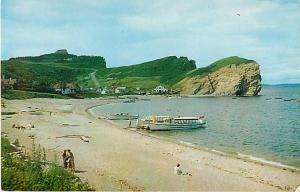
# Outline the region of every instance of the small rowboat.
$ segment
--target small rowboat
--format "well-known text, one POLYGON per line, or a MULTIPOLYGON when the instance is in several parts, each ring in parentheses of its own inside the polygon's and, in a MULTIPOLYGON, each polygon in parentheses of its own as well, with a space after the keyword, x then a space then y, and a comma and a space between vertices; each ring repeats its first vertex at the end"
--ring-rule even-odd
POLYGON ((127 120, 138 119, 139 117, 139 115, 132 115, 128 113, 120 113, 118 114, 112 114, 108 116, 108 119, 111 120, 127 120))
POLYGON ((89 142, 88 138, 84 136, 80 136, 80 139, 84 141, 85 142, 89 142))

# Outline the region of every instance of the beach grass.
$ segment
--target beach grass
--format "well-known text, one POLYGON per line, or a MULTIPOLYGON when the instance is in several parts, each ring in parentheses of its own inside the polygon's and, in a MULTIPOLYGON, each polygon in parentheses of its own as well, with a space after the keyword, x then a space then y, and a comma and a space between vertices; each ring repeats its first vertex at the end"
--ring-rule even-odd
POLYGON ((1 137, 1 186, 3 190, 16 191, 14 190, 23 191, 85 191, 92 190, 90 186, 86 182, 82 182, 79 178, 75 176, 70 172, 57 165, 55 162, 47 162, 45 150, 41 150, 40 146, 36 149, 33 142, 33 152, 31 156, 19 155, 13 152, 17 151, 10 143, 8 139, 1 137))

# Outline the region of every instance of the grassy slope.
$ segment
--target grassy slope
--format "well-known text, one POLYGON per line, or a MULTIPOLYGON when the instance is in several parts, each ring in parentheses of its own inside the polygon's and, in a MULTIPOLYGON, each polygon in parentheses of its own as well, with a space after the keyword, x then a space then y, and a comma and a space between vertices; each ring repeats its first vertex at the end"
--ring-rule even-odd
MULTIPOLYGON (((146 89, 150 89, 160 84, 170 86, 184 78, 187 72, 196 68, 194 61, 188 59, 183 57, 178 58, 175 56, 167 57, 143 63, 135 65, 119 67, 114 68, 100 69, 96 74, 97 79, 102 86, 125 86, 134 88, 139 87, 146 89)), ((90 84, 87 80, 86 84, 90 84)))
POLYGON ((46 63, 48 64, 40 63, 36 63, 20 61, 6 61, 2 63, 2 73, 6 75, 6 77, 17 78, 19 83, 21 83, 26 87, 31 87, 32 81, 36 81, 40 83, 46 82, 50 84, 54 84, 60 82, 73 82, 77 80, 81 76, 87 75, 93 71, 93 69, 85 68, 78 68, 75 66, 60 65, 56 63, 46 63))
MULTIPOLYGON (((102 69, 97 72, 97 78, 99 82, 102 86, 117 86, 140 87, 146 89, 151 89, 160 84, 164 85, 168 87, 176 87, 176 84, 182 80, 187 77, 197 76, 202 77, 207 75, 223 67, 234 64, 236 65, 245 64, 252 62, 254 60, 249 60, 235 56, 222 59, 217 61, 206 67, 195 69, 189 62, 184 59, 177 58, 174 56, 172 56, 136 65, 127 66, 114 68, 102 69), (106 79, 108 78, 114 78, 112 79, 106 79)), ((86 85, 91 85, 94 84, 90 81, 85 81, 86 85)))
POLYGON ((18 81, 18 89, 31 88, 32 86, 32 82, 35 81, 37 86, 41 89, 44 87, 48 87, 58 83, 75 83, 85 78, 90 73, 97 69, 103 68, 107 67, 104 58, 99 56, 78 56, 70 54, 54 54, 48 54, 35 57, 25 57, 13 58, 9 60, 1 62, 1 67, 2 73, 7 77, 16 78, 18 81))
POLYGON ((87 183, 80 181, 80 179, 75 176, 61 167, 54 163, 46 162, 46 156, 44 152, 39 148, 32 153, 34 154, 30 157, 26 157, 24 156, 18 157, 9 153, 16 151, 10 144, 8 139, 1 137, 1 187, 3 190, 16 191, 80 191, 84 191, 91 190, 87 183))

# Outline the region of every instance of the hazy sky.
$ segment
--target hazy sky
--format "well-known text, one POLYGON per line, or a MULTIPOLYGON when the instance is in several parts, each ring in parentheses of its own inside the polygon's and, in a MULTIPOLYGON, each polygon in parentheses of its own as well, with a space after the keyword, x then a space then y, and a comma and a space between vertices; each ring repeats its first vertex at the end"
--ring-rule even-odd
POLYGON ((66 48, 70 53, 92 55, 100 55, 106 58, 107 67, 134 64, 171 55, 186 56, 196 61, 198 67, 205 66, 221 58, 236 55, 257 61, 261 66, 261 72, 263 79, 263 83, 300 83, 300 0, 258 0, 155 0, 2 0, 1 5, 1 58, 6 59, 17 56, 38 55, 53 52, 58 49, 66 48))

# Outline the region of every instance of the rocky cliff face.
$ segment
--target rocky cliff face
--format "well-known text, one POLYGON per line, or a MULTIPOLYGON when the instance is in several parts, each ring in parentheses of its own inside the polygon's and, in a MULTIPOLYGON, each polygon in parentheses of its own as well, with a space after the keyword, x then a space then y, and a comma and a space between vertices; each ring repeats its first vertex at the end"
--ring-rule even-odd
POLYGON ((234 64, 226 66, 209 74, 205 76, 197 75, 198 76, 187 77, 177 84, 179 88, 181 94, 186 95, 201 95, 224 96, 254 96, 258 94, 261 89, 261 79, 259 67, 259 64, 253 61, 253 62, 245 64, 234 64))

